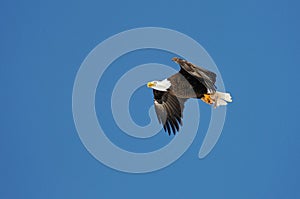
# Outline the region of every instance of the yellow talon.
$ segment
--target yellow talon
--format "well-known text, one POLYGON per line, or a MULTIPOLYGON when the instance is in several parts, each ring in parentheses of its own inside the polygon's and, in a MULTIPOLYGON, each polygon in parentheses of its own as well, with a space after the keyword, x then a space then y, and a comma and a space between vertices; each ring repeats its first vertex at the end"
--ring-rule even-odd
POLYGON ((202 101, 208 104, 213 104, 214 101, 212 100, 210 94, 204 94, 204 97, 201 98, 202 101))

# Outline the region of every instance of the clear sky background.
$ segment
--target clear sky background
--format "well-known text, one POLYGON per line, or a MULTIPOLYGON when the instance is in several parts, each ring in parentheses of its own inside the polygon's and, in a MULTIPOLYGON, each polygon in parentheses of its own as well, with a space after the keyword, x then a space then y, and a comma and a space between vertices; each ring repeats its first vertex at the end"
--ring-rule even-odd
MULTIPOLYGON (((29 198, 201 198, 300 198, 300 173, 299 82, 300 26, 299 2, 295 0, 285 1, 272 0, 237 1, 140 1, 9 1, 0 2, 0 64, 0 198, 6 199, 29 198), (172 165, 156 172, 145 174, 131 174, 119 172, 106 167, 91 156, 80 141, 74 125, 72 114, 72 89, 76 73, 87 54, 98 44, 110 36, 125 30, 144 26, 155 26, 173 29, 188 35, 200 43, 208 52, 216 63, 221 73, 227 89, 234 96, 234 102, 228 106, 226 122, 221 137, 214 149, 205 159, 199 160, 197 155, 209 122, 210 115, 209 108, 201 103, 201 121, 198 134, 192 145, 182 157, 172 165)), ((118 77, 137 64, 152 62, 165 63, 178 70, 178 66, 170 61, 171 54, 159 51, 149 50, 129 54, 116 61, 103 77, 107 82, 107 96, 102 98, 104 105, 100 103, 101 92, 97 92, 97 109, 101 110, 100 123, 106 119, 104 128, 111 129, 110 138, 119 145, 133 151, 140 151, 153 149, 173 138, 162 132, 156 142, 129 141, 113 122, 110 111, 105 105, 109 105, 109 93, 118 77), (125 63, 127 67, 120 71, 116 69, 125 63)), ((132 98, 131 112, 137 123, 144 125, 149 122, 148 109, 152 102, 152 93, 147 88, 140 88, 132 98)))

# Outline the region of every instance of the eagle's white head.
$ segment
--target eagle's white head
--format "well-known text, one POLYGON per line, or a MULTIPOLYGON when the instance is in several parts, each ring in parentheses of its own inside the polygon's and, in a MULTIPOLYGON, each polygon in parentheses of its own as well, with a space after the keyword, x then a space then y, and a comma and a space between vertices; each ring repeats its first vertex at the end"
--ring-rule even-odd
POLYGON ((162 91, 167 91, 167 89, 169 89, 171 85, 170 81, 166 79, 161 81, 156 81, 148 82, 147 87, 157 90, 162 91))

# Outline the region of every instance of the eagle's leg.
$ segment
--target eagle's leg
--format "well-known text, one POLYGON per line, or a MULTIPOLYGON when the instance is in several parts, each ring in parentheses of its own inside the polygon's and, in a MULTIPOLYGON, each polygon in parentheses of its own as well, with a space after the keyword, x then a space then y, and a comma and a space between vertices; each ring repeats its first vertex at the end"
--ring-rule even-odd
POLYGON ((214 102, 215 101, 211 98, 211 94, 204 94, 204 95, 201 99, 202 101, 208 104, 213 104, 214 102))

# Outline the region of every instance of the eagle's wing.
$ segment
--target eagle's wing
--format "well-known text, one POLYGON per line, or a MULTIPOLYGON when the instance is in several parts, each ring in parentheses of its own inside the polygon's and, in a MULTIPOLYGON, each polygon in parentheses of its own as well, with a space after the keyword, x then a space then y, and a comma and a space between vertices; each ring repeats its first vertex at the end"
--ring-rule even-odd
POLYGON ((184 73, 186 72, 196 78, 211 92, 215 92, 216 90, 215 84, 216 80, 216 74, 201 67, 195 65, 185 60, 179 59, 178 58, 177 63, 180 65, 181 69, 179 72, 182 74, 186 74, 184 73))
POLYGON ((183 109, 184 107, 184 103, 187 99, 178 98, 167 91, 166 92, 162 91, 158 91, 154 89, 153 88, 155 109, 158 119, 159 123, 163 124, 163 126, 164 130, 168 132, 169 136, 173 131, 174 136, 178 130, 179 132, 179 124, 182 125, 182 121, 181 121, 183 109))

